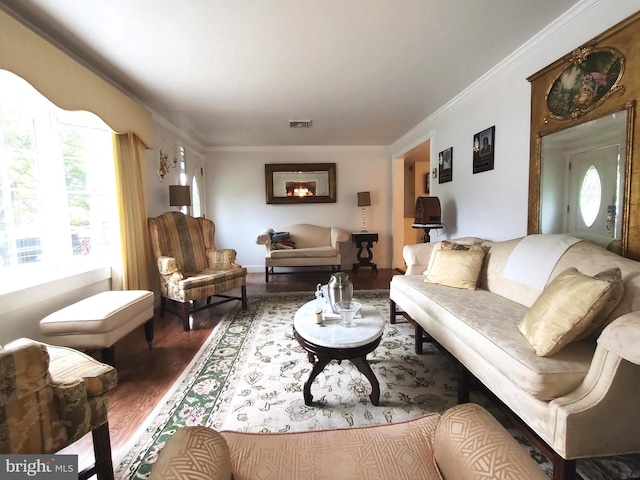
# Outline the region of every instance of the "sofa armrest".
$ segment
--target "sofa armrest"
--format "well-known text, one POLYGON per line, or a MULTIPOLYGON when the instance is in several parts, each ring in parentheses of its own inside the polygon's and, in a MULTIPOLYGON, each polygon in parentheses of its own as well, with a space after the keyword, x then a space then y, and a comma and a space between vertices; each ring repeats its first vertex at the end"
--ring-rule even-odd
POLYGON ((160 451, 147 480, 162 480, 169 478, 224 480, 231 480, 232 476, 230 455, 229 448, 224 437, 214 430, 204 427, 184 427, 177 430, 167 441, 160 451))
POLYGON ((510 434, 503 428, 495 418, 479 405, 473 404, 462 404, 451 408, 442 415, 435 432, 434 441, 435 461, 445 480, 474 480, 480 478, 502 478, 502 474, 509 472, 509 478, 518 478, 532 480, 549 480, 541 468, 510 434))
POLYGON ((640 365, 640 350, 637 345, 640 345, 640 311, 632 311, 617 318, 604 329, 597 341, 600 346, 628 361, 635 364, 640 365))
POLYGON ((349 240, 350 236, 348 232, 340 228, 336 227, 331 227, 331 246, 337 250, 339 249, 338 243, 345 242, 349 240))
POLYGON ((273 229, 268 229, 258 235, 256 239, 256 243, 262 245, 268 246, 270 245, 272 236, 275 232, 273 229))
POLYGON ((406 275, 415 275, 422 274, 427 268, 433 249, 436 244, 432 243, 423 243, 419 244, 404 245, 403 249, 403 257, 407 268, 406 275))
POLYGON ((237 254, 236 250, 232 249, 208 249, 206 253, 208 265, 210 268, 221 269, 237 267, 236 260, 237 254))

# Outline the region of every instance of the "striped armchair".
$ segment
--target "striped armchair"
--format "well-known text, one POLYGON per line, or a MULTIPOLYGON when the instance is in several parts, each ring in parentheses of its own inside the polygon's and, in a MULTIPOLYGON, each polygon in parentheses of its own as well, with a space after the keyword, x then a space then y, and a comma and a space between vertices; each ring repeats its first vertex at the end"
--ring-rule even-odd
POLYGON ((234 300, 241 300, 243 309, 247 309, 246 280, 246 269, 236 263, 236 251, 232 249, 216 249, 214 242, 215 224, 210 220, 188 216, 180 212, 168 212, 148 220, 151 243, 160 276, 161 302, 161 316, 166 310, 166 298, 177 302, 181 308, 176 314, 182 318, 184 330, 189 331, 191 327, 189 319, 190 313, 234 300), (241 288, 241 297, 234 296, 223 293, 236 288, 241 288), (196 301, 206 299, 206 304, 196 307, 196 301), (220 298, 217 302, 211 303, 212 296, 220 298))
POLYGON ((98 480, 112 480, 114 476, 107 413, 109 391, 117 384, 117 373, 115 369, 71 348, 52 346, 22 337, 0 348, 0 454, 53 454, 70 445, 91 431, 93 439, 95 464, 81 473, 79 478, 87 478, 97 474, 98 480))

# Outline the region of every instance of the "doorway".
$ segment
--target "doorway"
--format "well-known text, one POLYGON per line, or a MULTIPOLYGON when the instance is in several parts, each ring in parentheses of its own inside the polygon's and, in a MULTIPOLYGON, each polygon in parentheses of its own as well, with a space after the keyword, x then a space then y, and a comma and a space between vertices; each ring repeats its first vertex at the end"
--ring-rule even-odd
POLYGON ((568 167, 568 177, 569 181, 568 190, 567 209, 565 217, 565 231, 574 236, 591 240, 606 246, 612 240, 620 235, 621 225, 618 214, 620 207, 620 200, 617 194, 620 190, 619 160, 620 156, 620 145, 610 145, 605 147, 574 154, 569 156, 568 167))
POLYGON ((400 158, 393 159, 393 208, 392 212, 393 236, 393 248, 392 267, 403 272, 406 268, 402 254, 403 246, 410 244, 422 243, 424 234, 422 230, 412 228, 415 218, 415 209, 416 199, 421 196, 428 196, 430 188, 430 140, 415 147, 400 158))

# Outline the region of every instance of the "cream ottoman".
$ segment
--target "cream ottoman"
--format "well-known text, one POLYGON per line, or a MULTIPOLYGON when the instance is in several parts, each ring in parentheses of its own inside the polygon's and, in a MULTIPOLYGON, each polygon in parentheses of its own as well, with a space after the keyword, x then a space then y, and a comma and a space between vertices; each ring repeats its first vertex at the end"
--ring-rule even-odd
POLYGON ((46 342, 55 345, 70 347, 78 349, 88 349, 99 348, 102 352, 102 360, 111 365, 115 364, 114 344, 137 327, 144 324, 145 336, 150 349, 153 338, 154 293, 146 290, 130 290, 126 291, 106 291, 87 298, 52 313, 40 321, 40 328, 46 342))

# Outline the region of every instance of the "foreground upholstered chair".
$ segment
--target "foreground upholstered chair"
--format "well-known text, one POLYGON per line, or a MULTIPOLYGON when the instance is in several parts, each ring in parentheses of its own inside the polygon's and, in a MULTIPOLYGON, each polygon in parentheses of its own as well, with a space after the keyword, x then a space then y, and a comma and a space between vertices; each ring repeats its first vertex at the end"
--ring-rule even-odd
POLYGON ((80 478, 85 479, 97 474, 98 480, 112 480, 114 476, 107 415, 108 393, 117 383, 117 373, 115 369, 71 348, 53 346, 27 339, 18 339, 0 348, 0 454, 53 454, 73 443, 88 433, 92 433, 95 458, 95 465, 80 474, 80 478))
POLYGON ((178 314, 182 319, 185 332, 190 330, 189 315, 194 312, 233 300, 241 300, 243 309, 247 309, 246 280, 246 269, 236 263, 236 251, 232 249, 217 249, 214 242, 215 226, 213 222, 204 218, 195 218, 179 212, 168 212, 148 220, 151 242, 160 276, 161 300, 161 314, 164 315, 167 298, 176 302, 180 305, 178 314), (241 297, 228 295, 223 293, 236 288, 241 288, 241 297), (196 301, 206 299, 206 304, 196 307, 196 301), (212 296, 223 299, 212 304, 212 296))
POLYGON ((180 429, 166 442, 152 470, 148 480, 161 480, 169 478, 227 480, 337 479, 348 480, 426 479, 465 480, 490 479, 536 480, 547 479, 540 467, 501 425, 483 408, 474 404, 463 404, 452 408, 442 415, 433 414, 401 423, 358 428, 288 433, 257 433, 219 432, 205 427, 188 427, 180 429))

